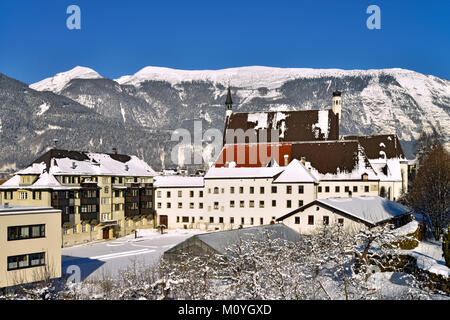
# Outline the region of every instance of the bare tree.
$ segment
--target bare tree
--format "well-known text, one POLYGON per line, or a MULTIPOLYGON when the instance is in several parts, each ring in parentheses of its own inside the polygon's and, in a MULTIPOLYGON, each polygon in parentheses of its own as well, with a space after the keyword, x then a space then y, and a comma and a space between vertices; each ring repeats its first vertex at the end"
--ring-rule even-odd
POLYGON ((449 226, 450 218, 450 209, 449 205, 450 195, 449 191, 450 183, 450 155, 445 149, 441 143, 430 150, 424 159, 422 164, 419 168, 411 187, 406 197, 407 204, 417 212, 423 215, 427 225, 433 233, 435 239, 438 240, 445 229, 449 226))

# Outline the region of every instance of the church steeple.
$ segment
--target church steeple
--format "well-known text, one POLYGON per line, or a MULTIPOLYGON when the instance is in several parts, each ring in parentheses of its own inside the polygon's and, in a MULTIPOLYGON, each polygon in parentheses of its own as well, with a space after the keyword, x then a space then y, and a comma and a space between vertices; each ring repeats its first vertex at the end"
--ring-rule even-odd
POLYGON ((226 117, 230 117, 232 113, 232 104, 233 104, 231 96, 231 92, 230 87, 228 87, 228 91, 227 96, 225 103, 226 109, 226 117))

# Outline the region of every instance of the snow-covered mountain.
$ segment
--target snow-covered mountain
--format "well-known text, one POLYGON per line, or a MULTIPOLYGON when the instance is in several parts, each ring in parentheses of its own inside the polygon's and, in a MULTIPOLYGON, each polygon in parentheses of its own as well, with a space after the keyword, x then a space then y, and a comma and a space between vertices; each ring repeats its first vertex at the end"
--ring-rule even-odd
POLYGON ((102 78, 100 74, 93 70, 85 67, 78 66, 66 72, 59 73, 52 77, 47 78, 31 85, 30 84, 30 88, 40 91, 51 91, 57 93, 61 91, 71 80, 76 79, 98 79, 102 78))
MULTIPOLYGON (((45 86, 43 81, 30 86, 38 90, 49 90, 65 96, 93 109, 104 116, 114 118, 125 123, 146 127, 172 130, 181 127, 189 126, 189 120, 203 119, 208 127, 223 129, 225 92, 228 85, 232 87, 235 111, 289 110, 327 108, 331 107, 331 93, 335 90, 339 90, 343 93, 342 134, 369 134, 396 133, 404 143, 407 154, 411 155, 411 147, 424 128, 434 128, 446 137, 450 136, 450 81, 404 69, 349 70, 331 69, 280 68, 253 66, 218 70, 180 70, 158 67, 145 67, 133 75, 126 75, 114 80, 95 77, 87 79, 75 77, 67 82, 57 81, 61 74, 49 79, 43 80, 52 83, 66 84, 55 89, 51 85, 45 86)), ((88 74, 97 74, 92 69, 88 74)))
POLYGON ((121 151, 141 156, 157 170, 161 167, 160 159, 165 159, 166 166, 174 166, 170 162, 170 150, 175 143, 168 143, 172 130, 179 128, 193 129, 193 120, 202 120, 204 130, 211 128, 224 129, 226 88, 231 85, 235 111, 296 110, 330 108, 332 92, 338 90, 342 92, 343 101, 341 134, 372 134, 395 133, 399 136, 406 154, 411 157, 413 143, 424 129, 434 127, 449 143, 450 129, 450 81, 404 69, 359 70, 278 68, 254 66, 219 70, 179 70, 147 66, 133 75, 126 75, 115 80, 104 78, 91 68, 79 67, 56 75, 29 86, 0 74, 0 131, 3 154, 0 158, 0 171, 10 168, 20 168, 53 143, 53 138, 61 138, 61 148, 108 152, 115 146, 121 151))

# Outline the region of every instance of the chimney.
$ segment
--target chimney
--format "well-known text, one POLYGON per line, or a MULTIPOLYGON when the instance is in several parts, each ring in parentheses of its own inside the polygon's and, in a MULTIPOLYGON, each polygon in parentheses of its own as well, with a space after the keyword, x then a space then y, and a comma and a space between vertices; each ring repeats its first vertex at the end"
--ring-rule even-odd
POLYGON ((306 158, 305 157, 301 157, 301 161, 304 166, 306 163, 306 158))
POLYGON ((285 154, 284 157, 284 166, 287 166, 289 163, 289 155, 285 154))
POLYGON ((117 148, 113 147, 115 148, 112 148, 112 154, 116 155, 117 153, 117 148))

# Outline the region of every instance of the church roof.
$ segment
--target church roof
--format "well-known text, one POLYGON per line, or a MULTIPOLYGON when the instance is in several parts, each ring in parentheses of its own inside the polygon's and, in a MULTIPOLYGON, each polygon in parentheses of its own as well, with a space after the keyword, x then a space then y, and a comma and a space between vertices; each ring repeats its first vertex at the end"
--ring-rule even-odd
POLYGON ((331 140, 337 140, 339 137, 339 129, 338 116, 331 110, 299 110, 295 111, 248 112, 233 113, 227 121, 225 128, 225 142, 229 144, 240 143, 263 142, 278 142, 272 139, 272 130, 278 133, 278 138, 279 142, 320 141, 331 140), (235 134, 237 129, 241 129, 249 134, 244 141, 239 141, 235 134))

